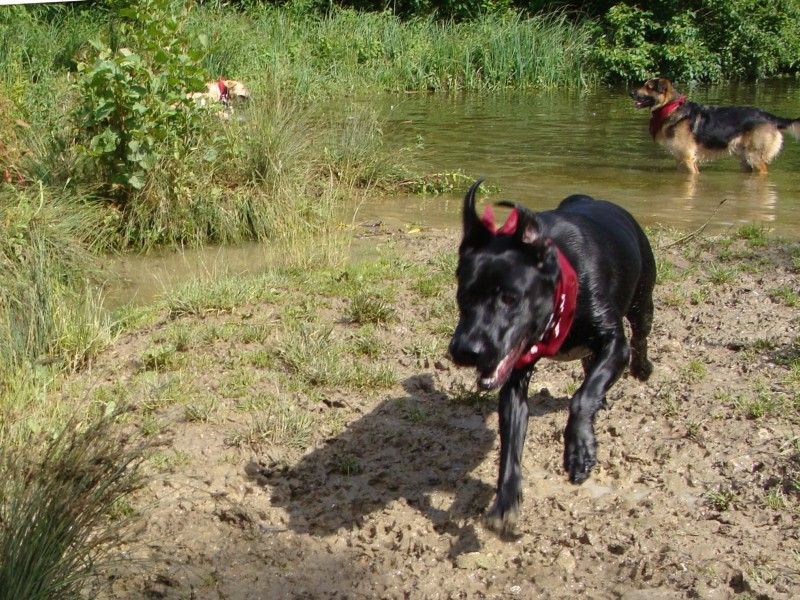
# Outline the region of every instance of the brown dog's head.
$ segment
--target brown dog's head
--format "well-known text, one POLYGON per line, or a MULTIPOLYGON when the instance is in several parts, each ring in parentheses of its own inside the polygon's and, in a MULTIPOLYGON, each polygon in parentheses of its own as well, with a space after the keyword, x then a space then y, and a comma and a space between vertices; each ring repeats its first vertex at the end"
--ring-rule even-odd
POLYGON ((667 79, 662 77, 648 79, 641 87, 630 91, 630 96, 634 99, 635 107, 639 109, 648 108, 652 110, 658 109, 676 98, 677 94, 671 82, 667 79))

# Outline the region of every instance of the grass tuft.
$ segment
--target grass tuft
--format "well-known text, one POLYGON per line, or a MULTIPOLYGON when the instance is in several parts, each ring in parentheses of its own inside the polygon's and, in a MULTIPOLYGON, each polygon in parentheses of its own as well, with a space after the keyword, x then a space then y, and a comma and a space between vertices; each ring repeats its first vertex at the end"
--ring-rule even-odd
POLYGON ((348 318, 351 322, 364 325, 367 324, 384 325, 393 322, 396 318, 396 311, 385 295, 368 291, 358 291, 351 299, 348 314, 348 318))
POLYGON ((121 539, 126 512, 120 510, 128 496, 140 485, 138 470, 142 461, 142 448, 129 448, 126 440, 113 431, 115 415, 99 419, 83 428, 72 422, 51 441, 37 450, 35 440, 30 440, 30 445, 0 448, 0 600, 24 600, 78 597, 91 569, 107 558, 110 548, 121 539))

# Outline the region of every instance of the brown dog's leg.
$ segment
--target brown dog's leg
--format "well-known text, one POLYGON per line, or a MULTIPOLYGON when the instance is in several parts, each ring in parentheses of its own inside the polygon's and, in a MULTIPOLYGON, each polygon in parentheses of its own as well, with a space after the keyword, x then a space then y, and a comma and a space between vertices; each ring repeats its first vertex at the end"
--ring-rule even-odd
POLYGON ((679 166, 686 170, 688 172, 692 174, 697 174, 700 172, 698 167, 696 158, 692 155, 685 156, 678 158, 679 166))

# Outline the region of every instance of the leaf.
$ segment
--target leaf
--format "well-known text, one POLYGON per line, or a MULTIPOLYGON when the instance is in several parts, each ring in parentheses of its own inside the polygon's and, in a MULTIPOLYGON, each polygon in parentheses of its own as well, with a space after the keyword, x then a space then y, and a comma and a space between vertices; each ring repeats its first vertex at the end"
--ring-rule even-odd
POLYGON ((114 109, 114 103, 110 100, 103 101, 95 107, 92 113, 92 116, 96 123, 104 120, 108 118, 114 109))
POLYGON ((90 142, 90 148, 93 153, 98 155, 111 153, 115 151, 119 140, 118 135, 107 127, 103 132, 93 137, 90 142))
POLYGON ((143 173, 135 173, 128 177, 128 184, 132 187, 137 190, 141 190, 145 185, 145 179, 143 173))
POLYGON ((204 153, 203 157, 206 162, 212 163, 216 161, 218 157, 218 153, 216 149, 212 147, 208 147, 204 153))

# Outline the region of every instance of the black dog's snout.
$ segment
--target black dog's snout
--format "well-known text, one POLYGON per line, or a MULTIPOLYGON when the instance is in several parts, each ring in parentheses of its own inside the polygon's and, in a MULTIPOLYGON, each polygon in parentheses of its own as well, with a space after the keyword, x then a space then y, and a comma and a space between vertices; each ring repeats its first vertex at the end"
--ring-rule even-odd
POLYGON ((449 346, 449 352, 451 357, 456 364, 463 366, 473 366, 477 364, 484 351, 484 347, 483 343, 475 339, 466 339, 460 336, 456 335, 452 340, 449 346))

